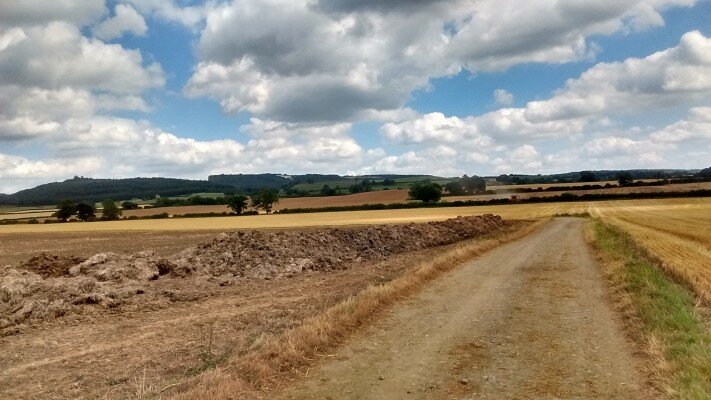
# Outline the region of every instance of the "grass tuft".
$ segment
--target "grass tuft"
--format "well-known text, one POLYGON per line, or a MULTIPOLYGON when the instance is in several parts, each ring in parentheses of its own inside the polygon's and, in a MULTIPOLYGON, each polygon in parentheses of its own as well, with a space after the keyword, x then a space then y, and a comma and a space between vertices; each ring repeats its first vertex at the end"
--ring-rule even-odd
POLYGON ((665 273, 660 262, 634 241, 630 235, 618 228, 596 219, 593 223, 595 236, 594 244, 610 278, 632 323, 634 335, 654 361, 651 370, 654 384, 671 398, 680 399, 711 399, 711 337, 696 296, 686 285, 677 282, 665 273))

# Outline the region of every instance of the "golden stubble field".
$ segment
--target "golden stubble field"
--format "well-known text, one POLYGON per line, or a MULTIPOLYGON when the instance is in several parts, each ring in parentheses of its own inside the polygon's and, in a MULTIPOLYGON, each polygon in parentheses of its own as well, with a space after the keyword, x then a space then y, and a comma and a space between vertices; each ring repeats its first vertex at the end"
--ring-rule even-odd
POLYGON ((456 217, 489 214, 498 214, 505 218, 520 219, 535 218, 567 213, 583 213, 590 207, 589 203, 573 202, 571 203, 524 204, 496 206, 487 206, 385 210, 291 214, 278 214, 235 217, 185 218, 168 219, 107 221, 86 223, 42 224, 31 225, 25 224, 0 226, 0 234, 17 233, 45 233, 123 231, 179 231, 288 228, 323 226, 365 225, 374 224, 421 222, 443 220, 456 217))
POLYGON ((602 205, 591 205, 590 215, 601 217, 604 221, 617 226, 627 232, 654 256, 659 259, 668 272, 691 285, 694 289, 707 303, 711 304, 711 198, 699 199, 677 199, 639 204, 620 203, 613 207, 602 205))
POLYGON ((687 213, 692 220, 695 213, 701 215, 711 213, 711 198, 675 198, 673 199, 652 199, 587 202, 568 202, 461 207, 405 209, 387 210, 259 215, 255 216, 165 219, 151 220, 131 220, 85 223, 45 224, 29 225, 25 224, 0 226, 0 234, 25 233, 132 231, 184 231, 283 228, 293 228, 323 226, 365 225, 372 224, 422 222, 448 219, 458 216, 467 216, 489 214, 496 214, 509 219, 526 219, 546 217, 557 215, 589 213, 599 216, 613 216, 620 213, 628 215, 635 212, 664 214, 687 213))

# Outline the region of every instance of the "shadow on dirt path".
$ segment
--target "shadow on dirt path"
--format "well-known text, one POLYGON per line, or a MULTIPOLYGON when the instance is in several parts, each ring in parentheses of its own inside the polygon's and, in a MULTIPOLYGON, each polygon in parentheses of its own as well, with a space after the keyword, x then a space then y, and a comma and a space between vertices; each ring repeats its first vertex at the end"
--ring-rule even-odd
POLYGON ((387 315, 307 374, 306 378, 281 394, 282 399, 466 399, 481 398, 504 399, 623 399, 650 398, 645 385, 638 372, 638 362, 626 340, 612 306, 605 281, 584 240, 584 218, 557 218, 537 233, 516 242, 503 246, 444 276, 411 299, 389 311, 387 315))

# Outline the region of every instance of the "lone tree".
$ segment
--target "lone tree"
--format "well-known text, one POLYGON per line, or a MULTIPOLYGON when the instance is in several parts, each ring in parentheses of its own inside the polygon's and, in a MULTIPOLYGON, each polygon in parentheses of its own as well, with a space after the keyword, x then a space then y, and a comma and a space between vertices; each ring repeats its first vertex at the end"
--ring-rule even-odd
POLYGON ((58 220, 66 222, 69 218, 77 212, 77 208, 73 201, 69 200, 64 200, 59 203, 58 207, 58 211, 54 214, 58 220))
POLYGON ((470 177, 463 175, 461 179, 461 183, 465 190, 472 193, 482 193, 486 191, 486 183, 484 179, 478 176, 474 175, 470 177))
POLYGON ((447 192, 451 195, 461 195, 465 194, 465 191, 460 181, 459 180, 455 180, 445 184, 445 188, 447 192))
POLYGON ((617 179, 620 186, 628 186, 632 185, 633 181, 633 177, 632 177, 631 173, 630 173, 626 171, 621 172, 617 174, 617 179))
POLYGON ((274 204, 278 203, 279 195, 276 191, 268 189, 261 189, 252 199, 252 207, 259 209, 264 209, 267 214, 270 213, 274 204))
POLYGON ((426 203, 431 202, 436 202, 440 200, 442 196, 442 188, 439 184, 435 183, 417 183, 412 185, 409 191, 409 195, 411 199, 419 200, 426 203))
POLYGON ((227 204, 237 215, 241 215, 248 204, 248 198, 243 195, 236 195, 227 197, 227 204))
POLYGON ((102 202, 103 211, 102 214, 102 220, 118 220, 122 213, 121 209, 118 208, 113 200, 107 199, 102 202))
POLYGON ((77 214, 78 219, 85 222, 94 218, 95 218, 95 209, 94 205, 82 202, 76 206, 77 214))

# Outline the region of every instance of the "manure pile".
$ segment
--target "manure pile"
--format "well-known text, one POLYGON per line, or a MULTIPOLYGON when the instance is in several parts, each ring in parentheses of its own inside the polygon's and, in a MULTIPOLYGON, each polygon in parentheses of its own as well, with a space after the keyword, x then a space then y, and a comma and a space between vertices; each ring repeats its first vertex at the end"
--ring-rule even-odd
POLYGON ((0 267, 0 335, 12 334, 21 331, 32 323, 72 313, 114 309, 128 303, 167 303, 177 301, 191 301, 207 296, 217 288, 252 279, 275 279, 312 271, 323 272, 347 268, 360 262, 378 260, 399 253, 450 244, 490 233, 509 224, 498 216, 486 215, 474 217, 461 217, 437 222, 338 228, 325 228, 285 231, 236 231, 217 235, 213 240, 200 244, 168 257, 160 257, 150 250, 129 255, 110 253, 99 253, 87 259, 61 256, 43 253, 17 266, 0 267))

